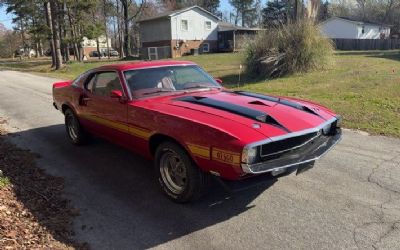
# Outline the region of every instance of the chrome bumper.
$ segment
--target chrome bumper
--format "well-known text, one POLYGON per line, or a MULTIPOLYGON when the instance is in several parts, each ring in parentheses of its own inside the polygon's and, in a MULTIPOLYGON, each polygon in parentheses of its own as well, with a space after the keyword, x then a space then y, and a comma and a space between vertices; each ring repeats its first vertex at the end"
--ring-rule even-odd
POLYGON ((248 164, 242 163, 242 170, 246 173, 257 174, 275 171, 314 161, 320 158, 337 144, 341 140, 342 134, 341 129, 337 129, 337 133, 332 136, 321 136, 305 146, 299 148, 279 158, 270 160, 260 163, 252 164, 248 164))

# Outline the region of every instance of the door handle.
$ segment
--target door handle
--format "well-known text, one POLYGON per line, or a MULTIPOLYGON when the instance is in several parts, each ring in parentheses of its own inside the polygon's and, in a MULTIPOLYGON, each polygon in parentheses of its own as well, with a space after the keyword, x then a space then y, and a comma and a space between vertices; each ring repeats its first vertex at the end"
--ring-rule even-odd
POLYGON ((91 98, 87 97, 83 97, 82 100, 83 102, 87 102, 91 100, 91 98))

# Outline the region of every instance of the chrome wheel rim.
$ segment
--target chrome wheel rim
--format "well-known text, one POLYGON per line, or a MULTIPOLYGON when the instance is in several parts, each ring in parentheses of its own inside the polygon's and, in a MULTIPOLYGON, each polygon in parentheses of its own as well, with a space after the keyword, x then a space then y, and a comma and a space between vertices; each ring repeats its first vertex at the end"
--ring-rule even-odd
POLYGON ((181 194, 185 187, 187 182, 187 178, 186 167, 180 156, 174 151, 168 150, 161 156, 160 163, 160 171, 163 182, 169 190, 176 194, 181 194))
POLYGON ((77 122, 74 116, 68 115, 67 118, 67 125, 68 133, 72 140, 77 140, 78 136, 77 137, 78 126, 77 122))

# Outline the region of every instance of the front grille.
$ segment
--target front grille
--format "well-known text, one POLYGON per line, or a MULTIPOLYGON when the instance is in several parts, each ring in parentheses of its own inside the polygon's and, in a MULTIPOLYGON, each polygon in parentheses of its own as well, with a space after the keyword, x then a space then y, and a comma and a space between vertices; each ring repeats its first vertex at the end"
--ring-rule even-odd
POLYGON ((294 137, 290 137, 285 139, 271 142, 267 144, 261 146, 260 156, 264 159, 265 157, 270 158, 274 158, 274 156, 277 156, 285 152, 295 149, 304 145, 310 142, 315 139, 319 136, 321 135, 321 131, 317 131, 315 132, 309 133, 294 137))

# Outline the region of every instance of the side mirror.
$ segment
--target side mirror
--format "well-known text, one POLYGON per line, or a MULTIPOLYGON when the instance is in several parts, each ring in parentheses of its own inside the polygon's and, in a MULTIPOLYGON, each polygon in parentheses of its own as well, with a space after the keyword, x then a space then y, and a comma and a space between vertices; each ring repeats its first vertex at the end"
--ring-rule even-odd
POLYGON ((224 83, 223 82, 222 80, 217 78, 218 79, 215 79, 216 82, 220 84, 224 83))
POLYGON ((112 98, 122 98, 123 96, 122 92, 119 90, 112 90, 110 96, 112 98))

